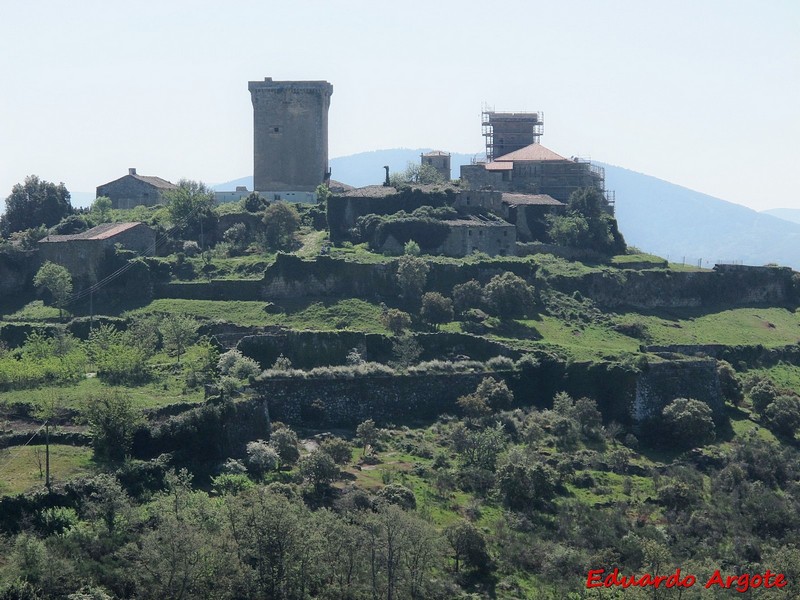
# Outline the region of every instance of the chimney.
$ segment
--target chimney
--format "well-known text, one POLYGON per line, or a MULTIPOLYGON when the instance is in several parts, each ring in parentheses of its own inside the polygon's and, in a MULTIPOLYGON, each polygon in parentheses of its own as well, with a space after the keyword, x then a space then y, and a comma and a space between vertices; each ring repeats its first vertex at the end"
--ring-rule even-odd
POLYGON ((136 168, 129 168, 129 175, 136 175, 136 168))

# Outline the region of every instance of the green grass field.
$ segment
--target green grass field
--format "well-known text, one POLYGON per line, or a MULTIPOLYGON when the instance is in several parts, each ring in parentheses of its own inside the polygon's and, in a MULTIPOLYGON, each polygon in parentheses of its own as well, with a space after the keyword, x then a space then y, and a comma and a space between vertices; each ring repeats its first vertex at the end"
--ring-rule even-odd
MULTIPOLYGON (((44 476, 40 476, 39 458, 43 469, 45 462, 45 447, 41 445, 30 445, 23 447, 13 447, 0 450, 0 495, 16 495, 39 488, 44 488, 45 482, 44 476)), ((93 453, 90 448, 51 444, 50 449, 50 467, 51 479, 54 483, 61 482, 80 476, 93 474, 97 469, 92 457, 93 453)))
POLYGON ((205 320, 218 320, 245 326, 258 326, 279 325, 298 330, 310 330, 329 331, 341 329, 371 333, 389 333, 380 323, 381 309, 379 305, 373 304, 357 299, 348 299, 330 303, 316 302, 310 303, 306 302, 286 307, 286 313, 272 314, 265 312, 266 303, 253 301, 223 301, 176 299, 158 299, 143 307, 130 312, 134 315, 173 312, 179 312, 205 320))
POLYGON ((690 344, 761 345, 774 347, 797 343, 800 339, 800 315, 784 308, 747 308, 731 309, 713 313, 703 313, 692 309, 677 310, 663 309, 654 314, 644 314, 633 312, 610 315, 614 321, 621 324, 640 323, 644 325, 650 337, 649 344, 690 344))

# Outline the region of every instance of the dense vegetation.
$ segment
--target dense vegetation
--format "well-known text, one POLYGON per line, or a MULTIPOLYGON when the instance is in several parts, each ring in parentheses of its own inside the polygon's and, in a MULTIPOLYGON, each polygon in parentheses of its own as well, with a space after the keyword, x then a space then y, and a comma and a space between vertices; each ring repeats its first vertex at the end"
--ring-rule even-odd
MULTIPOLYGON (((699 579, 690 589, 627 588, 623 594, 635 598, 724 598, 733 591, 702 586, 718 568, 724 576, 779 571, 791 582, 787 588, 749 591, 749 597, 796 598, 800 571, 800 452, 800 355, 796 298, 782 306, 715 304, 647 309, 603 306, 590 277, 634 286, 641 272, 667 280, 682 270, 648 255, 622 254, 597 262, 571 261, 551 255, 493 258, 476 254, 463 260, 429 256, 412 235, 401 258, 371 253, 366 244, 329 245, 321 206, 297 208, 252 197, 214 208, 204 185, 183 181, 168 206, 115 211, 100 198, 90 210, 47 225, 67 233, 110 220, 145 219, 164 237, 165 255, 141 260, 118 251, 108 258, 108 272, 134 263, 145 281, 180 286, 238 280, 260 282, 280 251, 376 266, 389 277, 395 295, 233 299, 148 298, 129 286, 96 298, 92 314, 57 268, 31 273, 28 295, 3 299, 0 330, 0 402, 5 420, 0 437, 0 598, 618 598, 622 590, 586 590, 589 569, 668 576, 678 569, 699 579), (313 419, 271 423, 263 435, 246 435, 264 413, 258 386, 310 382, 316 387, 309 410, 322 411, 326 384, 403 378, 468 377, 475 383, 443 413, 429 420, 411 413, 395 423, 375 417, 350 426, 327 426, 313 419), (677 395, 646 420, 616 419, 623 380, 671 361, 712 359, 681 356, 679 344, 712 352, 720 405, 677 395), (248 354, 244 337, 266 332, 297 341, 284 355, 248 354), (567 394, 566 390, 583 374, 585 392, 567 394), (459 339, 459 350, 441 346, 440 339, 459 339), (219 224, 232 215, 241 219, 221 232, 219 224)), ((552 220, 551 236, 606 253, 619 252, 625 243, 593 195, 577 195, 562 220, 552 220)), ((359 224, 368 237, 399 230, 452 217, 447 207, 391 216, 368 215, 359 224)), ((11 260, 25 254, 45 228, 36 224, 0 249, 11 260)))

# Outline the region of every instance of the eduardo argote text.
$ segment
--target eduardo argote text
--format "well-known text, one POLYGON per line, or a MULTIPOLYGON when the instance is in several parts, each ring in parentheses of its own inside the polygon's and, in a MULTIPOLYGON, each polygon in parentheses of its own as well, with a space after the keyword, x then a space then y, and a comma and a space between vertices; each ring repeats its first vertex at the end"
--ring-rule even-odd
MULTIPOLYGON (((587 576, 586 588, 613 588, 618 587, 689 588, 698 583, 697 576, 690 574, 683 574, 679 568, 669 575, 654 575, 650 574, 634 575, 624 575, 616 568, 607 573, 604 569, 589 570, 587 576)), ((704 581, 698 582, 706 589, 717 587, 727 589, 733 589, 741 593, 757 588, 784 588, 788 583, 783 573, 774 573, 767 568, 763 573, 734 575, 725 575, 716 569, 713 574, 704 581)))

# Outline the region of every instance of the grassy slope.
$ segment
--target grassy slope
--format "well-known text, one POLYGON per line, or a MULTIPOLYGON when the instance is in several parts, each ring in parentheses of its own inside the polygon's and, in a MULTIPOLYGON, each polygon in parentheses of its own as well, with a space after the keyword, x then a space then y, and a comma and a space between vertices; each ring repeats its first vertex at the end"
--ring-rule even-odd
MULTIPOLYGON (((23 447, 14 447, 0 450, 0 495, 15 495, 38 488, 44 488, 44 478, 39 478, 39 468, 36 453, 40 452, 42 463, 44 469, 44 455, 45 449, 43 445, 30 445, 23 447)), ((51 444, 50 449, 50 466, 51 478, 53 482, 64 481, 80 475, 90 474, 96 471, 97 467, 92 458, 92 452, 91 448, 51 444)))

